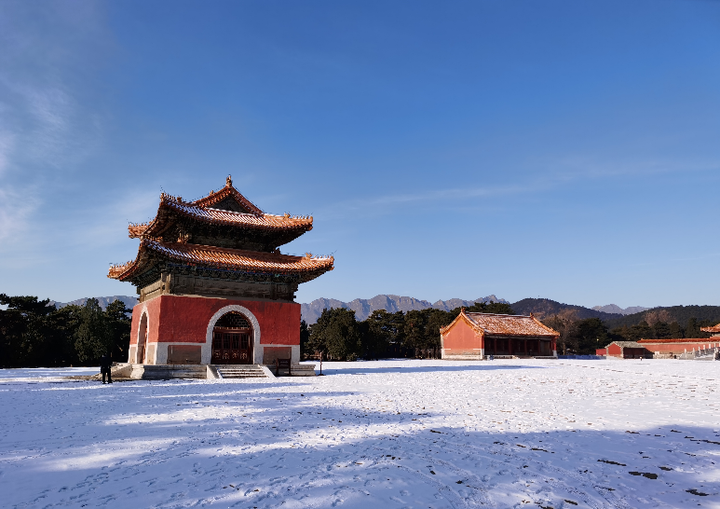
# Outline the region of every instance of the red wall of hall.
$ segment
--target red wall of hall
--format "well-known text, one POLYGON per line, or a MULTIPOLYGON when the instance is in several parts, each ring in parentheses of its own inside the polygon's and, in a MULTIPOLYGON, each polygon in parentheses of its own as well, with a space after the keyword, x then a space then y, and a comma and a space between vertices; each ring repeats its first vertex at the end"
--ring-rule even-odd
POLYGON ((719 344, 717 341, 713 342, 708 339, 704 341, 701 340, 697 342, 659 343, 641 343, 645 348, 653 352, 670 353, 680 354, 685 352, 686 350, 689 351, 707 348, 713 348, 719 344))
POLYGON ((607 347, 607 355, 616 356, 621 356, 622 354, 622 350, 620 346, 615 344, 612 344, 607 347))
POLYGON ((300 332, 301 304, 266 301, 252 301, 164 295, 136 305, 133 309, 131 339, 130 344, 137 344, 138 329, 142 312, 146 307, 148 314, 148 342, 172 342, 205 343, 209 321, 216 312, 229 305, 238 305, 247 309, 257 318, 260 328, 260 344, 300 345, 300 332))
POLYGON ((448 353, 457 354, 479 354, 478 349, 484 348, 482 337, 478 335, 465 321, 461 319, 456 322, 453 327, 444 334, 443 347, 448 353))

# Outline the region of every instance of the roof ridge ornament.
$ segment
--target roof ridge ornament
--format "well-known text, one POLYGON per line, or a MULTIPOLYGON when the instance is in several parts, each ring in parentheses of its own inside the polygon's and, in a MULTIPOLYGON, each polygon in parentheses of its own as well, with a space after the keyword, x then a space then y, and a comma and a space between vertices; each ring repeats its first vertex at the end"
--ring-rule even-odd
POLYGON ((233 186, 232 182, 232 178, 230 174, 229 174, 226 179, 226 187, 231 187, 233 186))

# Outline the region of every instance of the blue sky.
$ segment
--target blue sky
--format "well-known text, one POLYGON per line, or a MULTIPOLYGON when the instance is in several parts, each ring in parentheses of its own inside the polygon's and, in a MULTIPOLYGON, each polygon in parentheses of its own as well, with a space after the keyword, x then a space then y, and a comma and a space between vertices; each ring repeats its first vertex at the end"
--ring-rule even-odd
POLYGON ((334 254, 336 270, 300 287, 299 303, 323 296, 347 300, 391 293, 431 300, 496 295, 511 301, 538 296, 581 305, 720 305, 720 240, 717 207, 720 171, 720 1, 475 1, 471 2, 163 1, 0 1, 0 6, 0 292, 66 301, 87 296, 134 294, 134 286, 105 278, 109 265, 134 259, 138 242, 127 238, 127 223, 153 219, 161 191, 193 200, 221 187, 229 173, 238 189, 267 213, 314 215, 315 229, 282 249, 286 253, 334 254))

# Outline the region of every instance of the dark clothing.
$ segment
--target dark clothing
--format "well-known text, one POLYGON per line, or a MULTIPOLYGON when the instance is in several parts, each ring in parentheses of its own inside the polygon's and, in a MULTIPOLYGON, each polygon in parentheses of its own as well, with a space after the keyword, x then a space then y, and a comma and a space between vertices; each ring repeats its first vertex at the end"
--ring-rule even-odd
POLYGON ((103 356, 100 361, 100 366, 102 377, 102 382, 106 384, 106 376, 107 378, 107 383, 112 383, 111 370, 112 363, 111 359, 107 356, 103 356))

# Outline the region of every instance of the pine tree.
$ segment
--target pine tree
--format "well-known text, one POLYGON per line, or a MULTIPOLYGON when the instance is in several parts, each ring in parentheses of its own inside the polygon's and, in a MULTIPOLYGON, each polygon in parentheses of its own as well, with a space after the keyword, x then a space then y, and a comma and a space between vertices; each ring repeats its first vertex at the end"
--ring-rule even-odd
POLYGON ((80 322, 74 334, 76 351, 80 362, 88 364, 97 360, 104 355, 110 354, 112 349, 112 338, 110 334, 106 317, 97 299, 92 298, 87 300, 86 304, 81 308, 80 315, 80 322))

